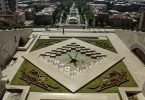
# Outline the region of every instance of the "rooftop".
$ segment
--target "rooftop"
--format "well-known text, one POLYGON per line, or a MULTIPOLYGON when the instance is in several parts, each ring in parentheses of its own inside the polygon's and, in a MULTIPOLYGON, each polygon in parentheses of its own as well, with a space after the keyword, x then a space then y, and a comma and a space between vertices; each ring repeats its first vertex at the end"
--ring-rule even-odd
POLYGON ((38 15, 52 15, 54 11, 56 8, 56 7, 52 5, 52 6, 45 8, 41 11, 35 14, 38 15))

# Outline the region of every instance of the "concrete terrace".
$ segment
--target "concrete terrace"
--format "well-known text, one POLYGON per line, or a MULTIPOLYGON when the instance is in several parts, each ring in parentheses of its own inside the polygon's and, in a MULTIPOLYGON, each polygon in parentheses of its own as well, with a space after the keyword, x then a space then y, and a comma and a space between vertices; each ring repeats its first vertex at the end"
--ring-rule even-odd
MULTIPOLYGON (((125 58, 123 61, 127 67, 131 74, 133 76, 139 87, 137 88, 133 87, 129 88, 119 89, 121 96, 123 99, 124 100, 128 100, 128 99, 125 93, 127 92, 125 91, 130 91, 134 92, 137 91, 141 91, 145 81, 145 76, 144 72, 145 70, 144 66, 135 55, 131 53, 127 46, 122 42, 118 36, 113 33, 117 32, 113 29, 90 29, 84 29, 86 30, 80 29, 65 29, 65 34, 62 34, 62 29, 50 29, 50 31, 45 31, 45 29, 41 28, 40 29, 34 28, 30 38, 32 38, 33 34, 36 35, 36 36, 34 40, 26 51, 17 51, 15 55, 13 56, 17 58, 17 59, 16 63, 12 66, 7 66, 7 68, 6 69, 2 71, 4 77, 5 76, 6 76, 5 79, 9 79, 9 81, 11 81, 18 70, 20 66, 23 62, 24 60, 23 56, 28 55, 30 51, 38 39, 42 37, 40 36, 43 36, 43 39, 47 39, 50 37, 73 37, 71 38, 80 37, 106 37, 110 40, 112 44, 115 48, 118 54, 125 58)), ((42 93, 36 92, 38 93, 32 92, 31 92, 28 97, 28 100, 33 100, 48 99, 48 100, 55 99, 65 100, 64 99, 70 100, 74 99, 85 100, 120 100, 120 97, 118 93, 108 93, 110 94, 104 93, 86 94, 70 94, 48 93, 42 93)), ((145 100, 145 99, 142 95, 140 100, 145 100)), ((21 100, 24 100, 24 98, 22 99, 21 97, 21 100)), ((28 88, 27 86, 26 88, 28 88)))

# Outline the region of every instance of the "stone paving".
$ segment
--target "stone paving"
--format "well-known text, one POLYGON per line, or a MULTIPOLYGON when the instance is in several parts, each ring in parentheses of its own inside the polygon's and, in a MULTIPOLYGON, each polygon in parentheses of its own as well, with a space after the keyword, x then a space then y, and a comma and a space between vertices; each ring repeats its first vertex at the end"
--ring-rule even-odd
POLYGON ((6 85, 6 88, 10 90, 10 89, 14 89, 14 91, 16 92, 10 92, 5 94, 3 100, 25 100, 25 96, 26 97, 28 92, 30 88, 29 86, 16 86, 10 85, 6 85), (17 93, 17 91, 15 91, 15 89, 22 91, 21 93, 17 93), (17 97, 18 98, 15 97, 16 95, 17 97))
POLYGON ((111 93, 113 94, 106 94, 102 93, 96 94, 82 93, 84 94, 78 93, 74 94, 70 94, 56 93, 52 94, 54 93, 48 93, 50 94, 46 93, 36 93, 32 92, 34 93, 30 93, 30 95, 28 99, 28 100, 32 100, 33 97, 33 100, 47 99, 48 100, 120 100, 117 94, 111 93))

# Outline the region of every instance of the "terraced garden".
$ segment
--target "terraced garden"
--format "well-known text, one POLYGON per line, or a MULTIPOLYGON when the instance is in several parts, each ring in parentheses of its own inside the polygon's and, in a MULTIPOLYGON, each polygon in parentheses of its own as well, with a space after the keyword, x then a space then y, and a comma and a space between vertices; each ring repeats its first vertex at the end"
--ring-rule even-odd
MULTIPOLYGON (((94 93, 98 92, 105 93, 114 93, 118 92, 118 87, 138 87, 137 83, 135 81, 128 70, 123 61, 122 60, 116 64, 109 69, 98 77, 97 77, 93 80, 81 88, 76 92, 81 93, 94 93)), ((20 67, 20 69, 18 70, 10 84, 13 85, 19 85, 28 86, 28 84, 31 88, 30 87, 30 92, 39 92, 66 93, 70 92, 69 90, 60 84, 50 76, 48 75, 40 69, 31 63, 29 61, 25 60, 20 67)), ((92 44, 100 47, 111 51, 116 53, 116 51, 115 49, 109 40, 88 39, 81 38, 80 39, 82 40, 92 44)), ((66 40, 67 38, 60 39, 54 38, 50 39, 38 39, 38 40, 33 47, 31 51, 37 50, 56 43, 66 40)))

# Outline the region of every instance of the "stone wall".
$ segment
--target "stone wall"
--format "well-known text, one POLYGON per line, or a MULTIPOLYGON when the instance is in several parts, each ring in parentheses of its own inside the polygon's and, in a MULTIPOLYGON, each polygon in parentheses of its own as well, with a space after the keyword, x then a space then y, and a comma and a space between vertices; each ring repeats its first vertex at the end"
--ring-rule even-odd
MULTIPOLYGON (((138 48, 141 49, 145 54, 145 32, 137 32, 125 30, 116 30, 116 33, 120 39, 124 42, 124 45, 125 43, 127 47, 131 50, 136 49, 134 48, 138 48)), ((145 97, 145 82, 142 88, 142 91, 145 97)))
POLYGON ((2 98, 6 90, 5 83, 0 80, 0 100, 2 100, 2 98))
POLYGON ((3 69, 6 63, 7 63, 14 54, 16 51, 19 45, 20 41, 20 40, 24 43, 26 43, 29 36, 32 32, 32 29, 22 29, 18 30, 4 31, 0 31, 0 65, 3 69))
POLYGON ((116 32, 115 32, 118 36, 126 45, 130 50, 132 50, 136 48, 137 48, 141 49, 145 54, 145 32, 140 32, 125 30, 116 30, 116 32))

